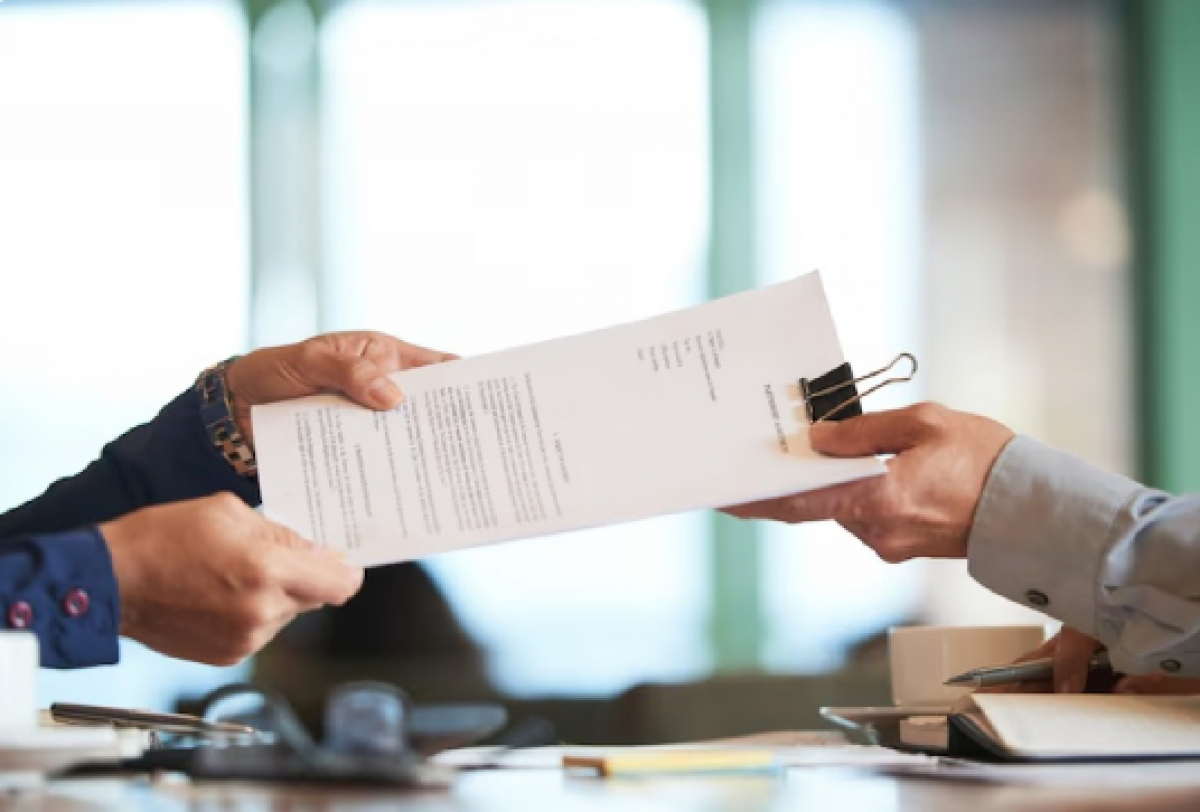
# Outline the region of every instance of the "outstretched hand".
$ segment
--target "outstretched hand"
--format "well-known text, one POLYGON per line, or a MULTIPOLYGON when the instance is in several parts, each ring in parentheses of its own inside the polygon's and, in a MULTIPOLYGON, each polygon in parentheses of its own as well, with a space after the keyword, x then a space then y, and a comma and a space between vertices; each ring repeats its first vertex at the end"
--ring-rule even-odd
POLYGON ((827 488, 730 508, 726 512, 739 518, 766 519, 794 523, 834 519, 889 563, 916 557, 964 557, 975 511, 993 463, 1014 434, 1008 428, 992 420, 927 403, 892 411, 866 414, 839 422, 818 423, 809 430, 813 449, 835 457, 854 457, 894 453, 885 475, 827 488))

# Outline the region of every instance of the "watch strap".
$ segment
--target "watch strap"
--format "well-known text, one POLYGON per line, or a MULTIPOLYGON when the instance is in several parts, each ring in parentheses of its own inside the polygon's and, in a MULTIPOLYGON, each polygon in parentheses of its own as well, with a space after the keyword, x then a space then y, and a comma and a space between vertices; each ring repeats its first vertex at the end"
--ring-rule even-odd
POLYGON ((227 385, 226 372, 229 366, 238 359, 236 355, 203 371, 196 381, 196 388, 199 394, 201 418, 213 446, 241 477, 256 477, 258 472, 255 454, 247 438, 239 429, 234 413, 233 401, 227 385))

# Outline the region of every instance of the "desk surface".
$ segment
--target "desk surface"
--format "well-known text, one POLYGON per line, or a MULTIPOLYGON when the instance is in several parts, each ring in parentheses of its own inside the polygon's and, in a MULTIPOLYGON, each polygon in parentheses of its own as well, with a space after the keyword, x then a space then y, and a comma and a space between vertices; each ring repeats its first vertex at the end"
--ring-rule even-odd
POLYGON ((798 768, 779 775, 742 775, 604 779, 563 775, 556 771, 495 771, 464 774, 452 789, 443 792, 399 793, 362 789, 283 788, 240 784, 189 785, 185 782, 128 782, 106 779, 64 781, 18 795, 0 796, 0 809, 82 812, 89 810, 151 810, 236 809, 241 812, 278 809, 349 812, 383 809, 416 812, 475 812, 482 810, 533 812, 695 812, 813 811, 862 812, 989 812, 1003 810, 1180 812, 1200 809, 1200 765, 1195 788, 1190 789, 1119 791, 935 782, 927 779, 895 778, 841 768, 798 768))

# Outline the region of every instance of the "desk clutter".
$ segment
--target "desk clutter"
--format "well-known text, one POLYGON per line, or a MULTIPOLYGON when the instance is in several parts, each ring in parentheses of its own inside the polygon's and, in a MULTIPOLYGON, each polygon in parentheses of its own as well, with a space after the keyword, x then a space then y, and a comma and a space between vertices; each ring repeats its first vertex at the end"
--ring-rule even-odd
POLYGON ((216 690, 205 699, 201 716, 57 703, 44 713, 37 710, 38 643, 34 635, 24 632, 0 633, 0 786, 22 786, 34 778, 47 776, 179 772, 198 779, 282 782, 375 784, 424 788, 448 785, 453 771, 430 762, 427 756, 443 750, 477 742, 499 731, 508 719, 503 707, 476 703, 413 704, 403 692, 391 685, 371 682, 352 682, 336 688, 325 701, 324 740, 316 741, 296 717, 286 699, 275 692, 250 685, 232 685, 216 690))
POLYGON ((427 789, 448 786, 454 771, 428 760, 433 753, 482 740, 503 728, 508 717, 500 706, 474 703, 414 704, 396 687, 376 682, 354 682, 337 687, 326 700, 324 740, 316 741, 296 717, 287 701, 275 692, 250 685, 232 685, 217 690, 202 703, 205 709, 201 717, 74 705, 53 705, 50 712, 56 724, 88 725, 87 730, 134 730, 150 736, 149 744, 141 753, 120 759, 89 759, 73 766, 72 775, 173 770, 198 779, 298 783, 382 785, 427 789))
MULTIPOLYGON (((643 746, 581 746, 556 743, 551 728, 525 723, 509 727, 506 711, 498 705, 474 703, 417 704, 395 686, 368 682, 347 683, 326 698, 323 739, 315 740, 280 694, 250 685, 230 685, 209 695, 197 716, 64 704, 40 712, 35 708, 36 650, 24 633, 0 634, 0 696, 4 697, 0 728, 0 788, 12 791, 50 780, 77 777, 172 773, 195 781, 346 785, 428 790, 451 787, 461 774, 483 770, 555 770, 572 777, 619 780, 625 776, 765 772, 834 767, 932 779, 1002 782, 1134 786, 1145 781, 1200 788, 1200 697, 1085 694, 970 694, 940 706, 910 682, 902 683, 908 706, 822 709, 823 716, 844 730, 772 732, 730 739, 643 746)), ((945 688, 946 675, 962 665, 954 658, 931 671, 928 691, 945 688)), ((978 637, 1011 644, 1014 631, 995 629, 978 637)), ((927 636, 902 633, 900 650, 927 636)), ((943 649, 953 649, 946 641, 965 638, 957 631, 941 635, 943 649)), ((975 641, 969 648, 983 657, 989 649, 975 641)), ((986 660, 969 664, 970 668, 989 667, 986 660)))

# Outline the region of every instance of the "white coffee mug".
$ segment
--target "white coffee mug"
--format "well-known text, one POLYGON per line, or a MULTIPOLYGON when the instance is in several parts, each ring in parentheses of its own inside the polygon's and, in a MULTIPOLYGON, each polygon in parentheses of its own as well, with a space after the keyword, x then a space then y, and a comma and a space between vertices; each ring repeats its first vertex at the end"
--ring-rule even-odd
POLYGON ((38 721, 37 702, 37 679, 39 664, 39 649, 37 637, 33 633, 22 631, 0 631, 0 731, 27 730, 36 726, 38 721))
POLYGON ((889 654, 893 703, 901 707, 946 706, 969 692, 969 688, 944 686, 944 682, 952 677, 974 668, 1010 663, 1020 656, 1038 647, 1044 641, 1045 629, 1039 626, 957 627, 915 627, 895 627, 889 630, 889 654))

